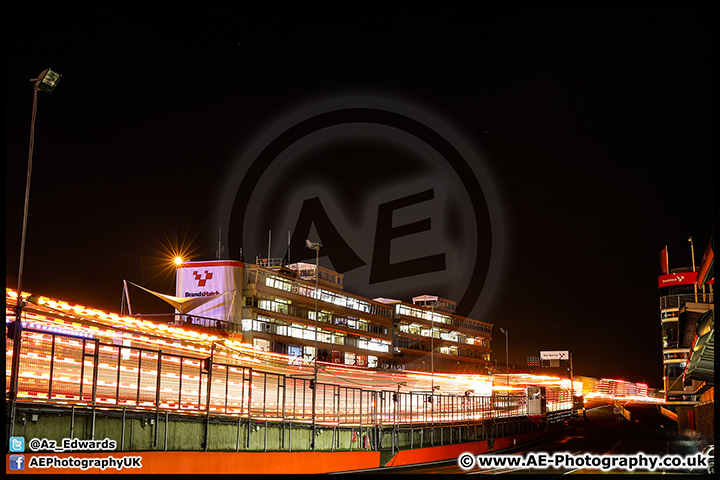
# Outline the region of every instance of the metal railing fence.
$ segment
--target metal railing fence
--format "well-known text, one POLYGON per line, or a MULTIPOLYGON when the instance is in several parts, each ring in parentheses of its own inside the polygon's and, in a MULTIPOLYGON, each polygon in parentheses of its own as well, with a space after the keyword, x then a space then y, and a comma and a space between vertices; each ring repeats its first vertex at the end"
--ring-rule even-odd
MULTIPOLYGON (((211 358, 202 358, 166 353, 151 349, 103 343, 96 339, 78 338, 61 334, 25 329, 21 340, 17 400, 75 405, 110 406, 196 414, 235 416, 256 420, 312 422, 312 380, 278 373, 262 372, 249 367, 213 362, 211 358)), ((475 422, 488 419, 518 417, 527 415, 525 396, 476 396, 370 389, 331 383, 317 383, 316 423, 344 426, 456 424, 475 422)), ((6 342, 6 395, 11 373, 12 342, 6 342)), ((565 399, 561 394, 548 404, 548 411, 556 411, 565 399)))
POLYGON ((698 290, 697 295, 692 293, 688 294, 679 294, 663 296, 659 299, 660 304, 659 306, 661 310, 664 310, 674 308, 679 308, 687 303, 692 303, 696 302, 703 303, 714 303, 714 292, 709 291, 705 292, 698 290))

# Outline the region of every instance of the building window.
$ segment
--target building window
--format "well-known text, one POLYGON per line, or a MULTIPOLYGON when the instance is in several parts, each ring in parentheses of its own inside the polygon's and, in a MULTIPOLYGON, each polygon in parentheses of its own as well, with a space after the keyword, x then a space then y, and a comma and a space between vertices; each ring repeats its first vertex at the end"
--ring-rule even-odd
POLYGON ((253 345, 260 348, 262 350, 267 351, 271 351, 271 342, 267 340, 263 339, 262 339, 257 338, 253 339, 253 345))

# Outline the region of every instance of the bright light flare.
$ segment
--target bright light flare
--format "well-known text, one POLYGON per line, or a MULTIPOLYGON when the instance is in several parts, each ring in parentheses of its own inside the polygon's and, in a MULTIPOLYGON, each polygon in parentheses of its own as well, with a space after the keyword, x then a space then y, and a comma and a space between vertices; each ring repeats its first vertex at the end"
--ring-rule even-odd
POLYGON ((176 231, 169 232, 162 228, 162 236, 156 236, 157 246, 146 246, 155 253, 149 257, 150 262, 142 265, 148 278, 146 282, 153 281, 158 278, 161 284, 172 284, 176 275, 177 269, 187 263, 196 255, 200 255, 201 249, 201 245, 197 245, 197 234, 193 237, 189 237, 187 233, 183 234, 176 231))

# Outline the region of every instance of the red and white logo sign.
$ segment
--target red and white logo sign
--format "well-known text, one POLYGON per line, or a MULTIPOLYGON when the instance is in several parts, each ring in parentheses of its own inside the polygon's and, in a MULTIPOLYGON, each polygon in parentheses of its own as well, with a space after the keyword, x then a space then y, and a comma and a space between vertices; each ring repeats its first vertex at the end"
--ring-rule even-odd
MULTIPOLYGON (((231 292, 242 292, 242 263, 235 261, 207 261, 203 262, 189 262, 176 269, 176 296, 186 298, 212 297, 231 292)), ((234 296, 230 295, 204 303, 192 311, 193 315, 230 321, 241 314, 240 303, 234 296)))
POLYGON ((201 274, 197 272, 199 271, 193 271, 193 275, 195 279, 198 283, 198 287, 202 287, 206 286, 206 282, 214 277, 212 272, 208 272, 208 270, 206 270, 201 274))
POLYGON ((569 351, 541 351, 540 356, 542 360, 565 360, 569 359, 569 351))
POLYGON ((658 281, 658 288, 673 286, 684 285, 691 285, 696 283, 697 277, 697 272, 686 272, 684 273, 679 273, 659 276, 658 281))

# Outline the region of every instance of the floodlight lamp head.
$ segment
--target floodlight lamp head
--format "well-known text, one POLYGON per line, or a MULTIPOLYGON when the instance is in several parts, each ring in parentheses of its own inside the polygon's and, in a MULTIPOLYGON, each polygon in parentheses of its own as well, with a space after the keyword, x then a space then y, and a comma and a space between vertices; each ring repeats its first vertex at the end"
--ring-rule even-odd
POLYGON ((322 246, 320 242, 316 242, 316 243, 311 242, 307 239, 305 240, 307 248, 311 249, 312 250, 319 250, 321 246, 322 246))
POLYGON ((36 86, 39 89, 49 94, 53 92, 60 80, 62 76, 48 68, 41 73, 37 79, 36 86))

